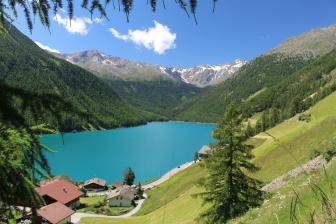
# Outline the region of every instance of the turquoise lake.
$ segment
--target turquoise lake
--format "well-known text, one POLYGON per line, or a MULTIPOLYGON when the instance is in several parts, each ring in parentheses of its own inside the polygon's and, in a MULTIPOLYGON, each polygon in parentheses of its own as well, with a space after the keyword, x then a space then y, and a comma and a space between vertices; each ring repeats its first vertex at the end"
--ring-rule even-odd
POLYGON ((160 177, 165 173, 179 165, 193 160, 194 152, 199 150, 202 146, 214 141, 212 140, 211 133, 215 126, 211 124, 186 123, 182 122, 153 122, 146 125, 129 128, 122 128, 103 131, 72 133, 68 133, 64 134, 64 146, 60 135, 45 135, 41 138, 41 142, 56 151, 51 153, 46 153, 53 175, 66 175, 77 181, 85 180, 90 178, 97 177, 103 178, 109 183, 117 181, 122 181, 123 173, 126 167, 131 167, 135 173, 136 177, 136 181, 145 181, 160 177))

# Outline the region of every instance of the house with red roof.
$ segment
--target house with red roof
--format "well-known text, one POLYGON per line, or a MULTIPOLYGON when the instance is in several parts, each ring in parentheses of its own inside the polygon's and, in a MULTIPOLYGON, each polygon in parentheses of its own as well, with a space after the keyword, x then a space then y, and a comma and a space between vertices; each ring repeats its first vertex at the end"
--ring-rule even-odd
POLYGON ((60 224, 72 223, 71 222, 71 216, 76 212, 59 202, 54 202, 54 203, 44 206, 37 210, 37 213, 41 223, 60 224))
POLYGON ((77 208, 80 204, 80 200, 79 202, 80 197, 84 195, 84 193, 74 184, 68 180, 64 179, 65 178, 56 177, 54 179, 42 182, 38 188, 36 189, 39 194, 43 197, 47 205, 57 202, 58 202, 73 209, 77 208))

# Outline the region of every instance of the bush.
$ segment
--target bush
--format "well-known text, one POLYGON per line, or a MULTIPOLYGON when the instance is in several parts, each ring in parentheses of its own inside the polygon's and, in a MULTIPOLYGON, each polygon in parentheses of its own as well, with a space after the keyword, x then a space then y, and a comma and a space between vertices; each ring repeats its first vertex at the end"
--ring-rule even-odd
POLYGON ((329 146, 328 150, 326 152, 325 151, 323 155, 326 160, 327 161, 329 162, 335 155, 336 157, 336 142, 334 141, 331 145, 332 146, 329 146))
POLYGON ((309 123, 311 120, 311 114, 300 114, 298 118, 299 121, 301 121, 309 123))

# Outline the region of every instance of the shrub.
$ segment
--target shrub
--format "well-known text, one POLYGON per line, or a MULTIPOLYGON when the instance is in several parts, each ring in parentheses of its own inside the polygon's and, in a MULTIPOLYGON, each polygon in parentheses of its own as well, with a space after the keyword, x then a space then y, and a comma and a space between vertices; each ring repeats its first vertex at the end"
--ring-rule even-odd
POLYGON ((301 121, 309 123, 311 120, 311 114, 300 114, 298 118, 299 121, 301 121))

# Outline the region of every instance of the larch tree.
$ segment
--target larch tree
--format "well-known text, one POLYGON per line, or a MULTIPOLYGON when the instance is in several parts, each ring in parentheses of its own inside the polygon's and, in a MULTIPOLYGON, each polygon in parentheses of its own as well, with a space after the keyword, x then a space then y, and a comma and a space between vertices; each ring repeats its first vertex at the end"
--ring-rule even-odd
POLYGON ((206 223, 224 223, 233 218, 243 214, 251 208, 258 206, 262 202, 263 194, 260 188, 261 182, 250 177, 247 173, 256 171, 257 167, 249 161, 253 158, 252 151, 252 147, 244 143, 246 138, 242 125, 242 119, 240 114, 235 105, 231 103, 222 120, 214 131, 213 136, 217 141, 211 147, 213 151, 212 155, 204 161, 208 172, 208 175, 201 184, 205 187, 205 192, 198 195, 210 206, 206 211, 201 214, 200 219, 206 223))

